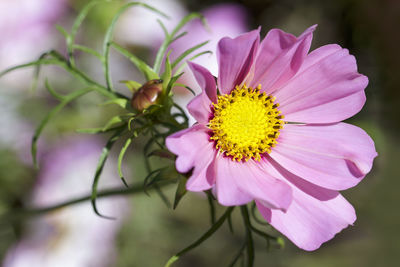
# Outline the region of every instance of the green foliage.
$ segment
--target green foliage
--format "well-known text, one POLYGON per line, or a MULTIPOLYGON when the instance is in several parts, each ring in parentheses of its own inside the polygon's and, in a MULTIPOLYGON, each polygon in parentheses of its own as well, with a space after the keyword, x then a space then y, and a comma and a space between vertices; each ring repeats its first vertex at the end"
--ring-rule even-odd
MULTIPOLYGON (((159 19, 158 21, 165 34, 165 39, 157 53, 155 61, 152 67, 125 48, 114 42, 113 37, 114 28, 121 15, 130 7, 139 6, 150 10, 162 16, 167 17, 164 13, 144 3, 138 2, 131 2, 123 5, 119 8, 106 31, 101 53, 89 47, 75 43, 76 35, 86 17, 95 6, 109 1, 91 1, 81 11, 74 22, 70 32, 59 25, 55 26, 65 39, 68 56, 53 50, 43 53, 37 60, 10 68, 0 73, 0 77, 10 72, 23 68, 35 67, 33 85, 35 89, 42 66, 50 65, 59 67, 81 83, 80 89, 74 89, 70 92, 61 94, 53 88, 46 77, 44 84, 49 94, 56 99, 59 103, 47 113, 37 127, 33 137, 31 148, 33 161, 36 166, 37 142, 47 124, 65 107, 88 93, 96 93, 102 96, 102 106, 114 104, 118 106, 118 114, 112 117, 101 127, 82 129, 77 129, 78 133, 95 134, 111 134, 102 150, 93 176, 92 191, 90 195, 75 199, 53 206, 29 210, 13 215, 8 214, 7 220, 14 222, 29 214, 38 214, 84 201, 90 200, 94 211, 99 217, 113 219, 100 213, 97 204, 97 198, 117 194, 129 194, 154 190, 167 207, 171 207, 170 200, 163 190, 164 186, 172 183, 176 184, 175 196, 172 208, 175 209, 186 194, 186 182, 191 173, 181 174, 176 171, 174 163, 175 157, 165 146, 166 137, 178 131, 188 127, 189 120, 184 110, 172 100, 172 89, 177 86, 185 88, 194 94, 194 90, 179 82, 179 78, 183 75, 182 71, 186 64, 185 60, 191 56, 188 60, 210 53, 210 51, 197 52, 209 42, 203 42, 189 48, 171 62, 169 47, 171 43, 187 34, 183 29, 186 24, 194 19, 201 19, 206 26, 204 18, 200 13, 192 13, 183 18, 177 26, 170 33, 159 19), (129 60, 143 75, 147 82, 162 79, 162 90, 157 97, 157 101, 143 110, 136 110, 131 104, 130 97, 114 91, 114 87, 110 71, 109 60, 111 46, 117 52, 129 60), (141 182, 130 187, 123 173, 123 162, 128 151, 137 138, 141 138, 145 166, 147 174, 141 182), (114 146, 121 139, 125 139, 118 154, 118 174, 122 182, 127 188, 99 192, 98 187, 103 169, 114 146), (94 56, 103 66, 105 83, 96 81, 77 67, 75 55, 76 50, 94 56), (159 160, 158 165, 154 164, 155 159, 159 160), (164 70, 160 72, 163 64, 164 70)), ((261 224, 255 213, 253 204, 250 214, 246 205, 240 208, 245 232, 245 240, 238 252, 234 257, 230 266, 234 266, 246 251, 247 267, 254 266, 254 245, 253 234, 265 239, 269 248, 271 242, 283 246, 282 239, 274 237, 254 226, 253 222, 261 224)), ((233 234, 232 214, 234 207, 227 208, 222 216, 217 219, 217 210, 213 194, 208 190, 207 195, 210 214, 210 228, 196 241, 170 258, 165 266, 170 266, 182 256, 205 241, 212 235, 227 221, 229 228, 233 234)), ((146 89, 141 83, 131 80, 122 81, 134 95, 146 89)))
POLYGON ((89 87, 90 88, 84 88, 73 92, 64 97, 63 97, 62 101, 47 114, 36 129, 32 139, 31 148, 31 152, 34 165, 37 167, 37 161, 36 157, 37 151, 37 143, 38 139, 47 123, 59 112, 69 103, 82 96, 92 91, 93 89, 89 87))
POLYGON ((177 26, 175 27, 171 33, 170 34, 159 20, 159 22, 163 29, 166 36, 161 46, 158 51, 153 68, 156 73, 160 71, 162 61, 165 56, 168 47, 171 43, 180 38, 184 36, 187 33, 183 33, 179 34, 177 33, 189 22, 194 19, 198 18, 202 21, 204 25, 207 25, 206 21, 204 17, 204 16, 199 13, 191 13, 183 18, 177 26))

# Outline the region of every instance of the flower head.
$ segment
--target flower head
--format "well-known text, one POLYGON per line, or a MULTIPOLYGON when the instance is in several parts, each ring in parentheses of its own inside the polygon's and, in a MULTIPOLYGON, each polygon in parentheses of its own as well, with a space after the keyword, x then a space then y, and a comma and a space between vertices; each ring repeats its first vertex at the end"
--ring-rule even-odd
POLYGON ((213 190, 219 203, 227 206, 242 205, 254 200, 264 218, 299 247, 308 250, 314 250, 356 220, 354 208, 337 192, 357 185, 371 169, 373 160, 377 155, 372 139, 360 128, 340 122, 358 113, 365 102, 364 90, 368 83, 367 77, 358 73, 355 59, 346 50, 335 44, 323 46, 309 53, 313 31, 317 27, 313 26, 297 37, 277 29, 272 29, 260 43, 259 29, 233 38, 224 38, 219 41, 217 49, 218 73, 217 82, 208 70, 191 62, 190 67, 203 92, 188 104, 188 110, 198 123, 167 138, 166 142, 168 149, 177 155, 176 167, 179 172, 186 173, 193 170, 186 186, 189 191, 213 190))

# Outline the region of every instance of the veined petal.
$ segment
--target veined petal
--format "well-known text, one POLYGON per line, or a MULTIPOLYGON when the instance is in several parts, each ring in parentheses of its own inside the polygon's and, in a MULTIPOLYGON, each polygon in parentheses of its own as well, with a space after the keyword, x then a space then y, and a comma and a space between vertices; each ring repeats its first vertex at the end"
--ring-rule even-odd
POLYGON ((208 144, 201 148, 198 152, 198 156, 194 160, 194 169, 192 174, 189 178, 186 184, 187 190, 196 192, 203 191, 207 190, 212 188, 215 183, 215 179, 216 177, 213 163, 215 160, 216 155, 216 151, 213 147, 213 143, 209 142, 208 144))
POLYGON ((297 73, 288 83, 284 85, 274 93, 276 100, 280 105, 280 110, 284 114, 287 121, 310 123, 328 123, 337 122, 349 118, 360 111, 365 102, 365 97, 364 90, 368 83, 367 77, 358 73, 355 57, 349 54, 347 49, 343 49, 337 45, 327 45, 313 51, 305 59, 303 64, 297 73))
POLYGON ((277 209, 286 210, 289 206, 292 200, 292 191, 290 186, 284 182, 273 177, 264 172, 258 165, 257 167, 258 162, 254 162, 251 160, 247 162, 236 162, 227 157, 221 156, 217 156, 216 167, 217 180, 216 181, 216 189, 218 201, 223 205, 242 205, 254 199, 258 199, 266 206, 277 209))
POLYGON ((361 128, 344 123, 338 123, 329 125, 293 125, 289 124, 284 126, 278 139, 278 144, 271 151, 270 156, 281 165, 292 173, 297 175, 310 182, 323 187, 335 190, 343 190, 354 186, 360 182, 371 169, 373 160, 377 154, 372 140, 361 128))
POLYGON ((280 165, 274 160, 270 157, 265 157, 261 162, 263 170, 271 176, 286 182, 291 186, 296 188, 309 195, 316 199, 324 201, 334 198, 338 195, 337 191, 318 186, 318 185, 311 183, 292 173, 280 165))
POLYGON ((204 126, 200 124, 197 124, 189 128, 182 130, 171 135, 166 138, 166 145, 169 150, 177 156, 176 163, 176 168, 179 172, 184 173, 188 172, 194 165, 195 161, 197 157, 201 157, 203 155, 199 155, 199 151, 202 151, 202 148, 210 144, 209 140, 208 129, 204 126))
POLYGON ((236 85, 240 85, 244 80, 248 73, 253 63, 259 43, 259 33, 260 29, 259 29, 241 35, 233 39, 226 37, 219 41, 217 49, 217 59, 219 67, 218 88, 222 94, 228 94, 236 85))
POLYGON ((191 115, 200 123, 206 124, 211 116, 211 106, 212 102, 216 102, 217 98, 217 94, 216 85, 215 79, 209 71, 203 67, 197 64, 193 63, 188 63, 189 66, 193 73, 195 77, 197 82, 202 90, 201 94, 198 95, 191 100, 187 107, 191 115))
POLYGON ((184 173, 188 172, 194 167, 192 175, 189 178, 186 185, 187 190, 192 191, 202 191, 210 189, 215 182, 215 174, 214 170, 209 168, 211 163, 215 161, 216 151, 213 147, 213 143, 209 141, 208 129, 205 126, 197 124, 189 128, 178 132, 166 138, 166 145, 169 150, 178 156, 176 160, 176 168, 179 172, 184 173))
POLYGON ((312 34, 316 27, 316 24, 306 30, 304 33, 297 38, 291 34, 286 33, 278 29, 274 29, 269 32, 261 43, 254 65, 254 74, 252 77, 248 77, 248 84, 254 88, 261 84, 262 90, 269 94, 273 92, 296 74, 306 57, 311 45, 312 38, 312 34))
POLYGON ((336 234, 349 225, 352 225, 356 219, 354 208, 351 205, 343 196, 338 193, 336 197, 323 201, 316 199, 309 195, 297 189, 293 189, 293 201, 286 212, 279 210, 268 208, 260 202, 256 201, 257 206, 260 212, 267 221, 275 228, 283 234, 299 247, 309 251, 318 249, 321 244, 333 238, 336 234))
POLYGON ((258 208, 265 219, 274 227, 289 238, 291 241, 301 248, 307 250, 315 250, 324 242, 328 241, 337 233, 355 221, 356 217, 353 207, 336 191, 324 188, 308 182, 288 171, 268 156, 261 161, 264 171, 273 176, 286 182, 292 187, 293 193, 293 201, 285 213, 279 210, 272 209, 260 201, 256 201, 258 208))
POLYGON ((216 178, 215 191, 218 201, 221 205, 228 206, 237 206, 246 204, 250 202, 254 199, 251 195, 246 192, 242 190, 233 178, 234 175, 238 175, 233 170, 229 168, 229 163, 230 159, 225 158, 220 154, 218 154, 215 161, 213 163, 216 174, 216 178))

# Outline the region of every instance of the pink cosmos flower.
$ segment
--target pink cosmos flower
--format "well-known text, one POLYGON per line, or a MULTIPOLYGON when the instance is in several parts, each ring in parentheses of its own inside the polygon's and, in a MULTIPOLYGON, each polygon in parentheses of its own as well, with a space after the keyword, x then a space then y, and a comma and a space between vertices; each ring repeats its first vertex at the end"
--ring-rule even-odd
POLYGON ((358 73, 355 59, 348 51, 335 44, 325 45, 308 54, 315 25, 297 37, 277 29, 272 29, 260 43, 259 29, 244 34, 234 39, 224 38, 218 42, 217 55, 219 70, 217 82, 207 69, 194 63, 189 64, 202 92, 187 105, 198 124, 169 136, 166 141, 167 148, 177 155, 176 167, 179 172, 186 173, 193 169, 192 175, 187 182, 187 190, 194 191, 213 190, 220 204, 227 206, 240 205, 255 201, 260 212, 269 223, 302 249, 314 250, 350 224, 354 223, 356 217, 354 209, 338 191, 357 185, 370 170, 374 159, 377 155, 372 139, 360 128, 341 122, 359 112, 366 100, 364 90, 368 83, 367 77, 358 73))

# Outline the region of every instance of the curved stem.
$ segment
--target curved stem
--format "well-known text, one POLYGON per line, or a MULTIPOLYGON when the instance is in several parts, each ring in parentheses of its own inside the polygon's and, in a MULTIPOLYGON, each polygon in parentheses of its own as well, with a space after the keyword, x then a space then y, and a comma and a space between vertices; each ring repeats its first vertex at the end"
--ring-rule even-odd
POLYGON ((165 267, 171 267, 174 262, 178 260, 180 256, 181 256, 200 245, 202 243, 206 240, 215 232, 221 227, 224 222, 228 217, 230 215, 234 208, 234 206, 226 209, 225 213, 220 217, 212 227, 197 240, 193 243, 170 258, 166 264, 165 267))
POLYGON ((254 265, 254 247, 253 243, 252 232, 251 231, 252 227, 249 216, 248 210, 246 205, 242 206, 241 205, 241 210, 244 223, 246 230, 246 237, 247 243, 246 248, 247 246, 247 257, 248 255, 247 262, 247 266, 249 267, 253 267, 254 265))
MULTIPOLYGON (((0 219, 1 222, 9 221, 11 222, 25 218, 40 215, 46 213, 63 208, 69 206, 81 203, 87 201, 91 200, 91 194, 79 197, 56 204, 45 207, 39 208, 31 208, 23 209, 15 211, 11 211, 1 216, 0 219)), ((97 193, 97 198, 106 197, 118 196, 123 195, 127 195, 144 192, 143 182, 140 182, 128 188, 125 187, 121 188, 106 189, 97 193)), ((173 180, 169 181, 157 183, 159 187, 163 187, 169 185, 173 180)), ((151 190, 155 189, 154 186, 146 189, 151 190)))

